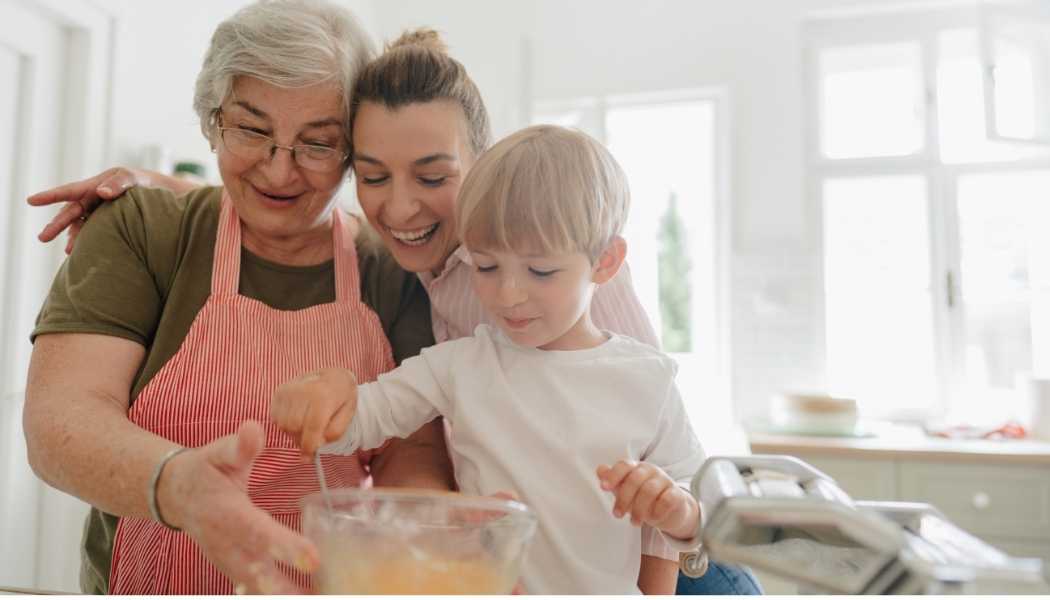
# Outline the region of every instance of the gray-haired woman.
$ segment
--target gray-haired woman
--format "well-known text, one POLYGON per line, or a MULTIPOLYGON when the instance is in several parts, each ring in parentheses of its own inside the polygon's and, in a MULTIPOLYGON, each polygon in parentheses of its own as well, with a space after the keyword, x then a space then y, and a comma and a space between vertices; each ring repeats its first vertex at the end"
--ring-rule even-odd
MULTIPOLYGON (((198 78, 194 103, 204 133, 217 153, 223 187, 198 189, 180 197, 166 190, 138 188, 125 201, 99 208, 55 280, 35 329, 24 421, 30 462, 41 479, 94 505, 85 530, 82 586, 87 592, 213 594, 237 591, 289 592, 306 583, 304 573, 317 563, 316 549, 298 534, 298 498, 318 486, 311 466, 301 463, 295 442, 266 423, 271 391, 284 380, 319 367, 342 366, 370 378, 432 343, 425 290, 336 208, 335 195, 349 168, 348 102, 355 73, 371 57, 369 38, 347 11, 321 0, 277 0, 254 3, 218 26, 198 78)), ((434 424, 378 454, 323 465, 338 485, 356 485, 370 473, 379 484, 451 487, 451 472, 440 428, 434 424)))

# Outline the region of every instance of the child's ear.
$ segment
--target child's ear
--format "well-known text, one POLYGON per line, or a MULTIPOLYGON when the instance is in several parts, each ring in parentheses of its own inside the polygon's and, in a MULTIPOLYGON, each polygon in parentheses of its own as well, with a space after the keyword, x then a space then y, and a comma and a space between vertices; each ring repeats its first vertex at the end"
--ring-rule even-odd
POLYGON ((624 262, 627 248, 626 241, 621 237, 615 235, 599 256, 596 261, 593 268, 592 281, 597 284, 602 284, 607 282, 615 276, 624 262))

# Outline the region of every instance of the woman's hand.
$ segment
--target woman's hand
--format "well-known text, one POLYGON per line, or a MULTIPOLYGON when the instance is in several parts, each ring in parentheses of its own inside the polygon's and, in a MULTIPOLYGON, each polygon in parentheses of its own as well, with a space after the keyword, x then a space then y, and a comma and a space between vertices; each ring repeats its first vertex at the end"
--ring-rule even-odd
POLYGON ((59 186, 30 196, 26 201, 32 206, 42 206, 63 202, 67 203, 37 236, 41 242, 48 242, 54 239, 64 230, 68 228, 69 236, 65 250, 67 254, 71 252, 77 235, 92 211, 103 201, 111 201, 119 197, 127 190, 134 187, 161 187, 177 193, 183 193, 197 187, 194 183, 156 172, 122 167, 114 167, 87 179, 59 186))
POLYGON ((311 458, 323 444, 338 440, 348 428, 356 409, 357 383, 354 374, 347 369, 328 368, 303 375, 280 385, 275 391, 271 400, 270 415, 271 420, 294 438, 306 459, 311 458))
POLYGON ((55 238, 64 230, 69 228, 69 238, 66 248, 67 254, 72 250, 73 242, 83 223, 100 202, 113 200, 132 187, 150 185, 149 174, 144 171, 119 167, 115 167, 87 179, 59 186, 30 196, 26 201, 32 206, 42 206, 63 202, 67 203, 45 227, 38 236, 39 241, 48 242, 55 238))
POLYGON ((680 539, 690 539, 695 534, 699 520, 699 507, 692 495, 682 489, 659 467, 650 463, 634 461, 620 461, 611 467, 604 465, 598 466, 597 473, 602 488, 616 496, 613 513, 618 519, 630 513, 632 524, 638 526, 644 523, 680 539))
POLYGON ((302 571, 311 572, 319 565, 319 552, 309 540, 272 519, 268 513, 251 503, 246 490, 252 464, 264 447, 264 431, 259 423, 249 421, 242 424, 237 433, 218 439, 207 445, 178 455, 167 464, 158 485, 158 508, 164 520, 178 527, 195 540, 208 560, 235 583, 237 593, 288 594, 304 593, 277 569, 276 561, 287 563, 302 571))

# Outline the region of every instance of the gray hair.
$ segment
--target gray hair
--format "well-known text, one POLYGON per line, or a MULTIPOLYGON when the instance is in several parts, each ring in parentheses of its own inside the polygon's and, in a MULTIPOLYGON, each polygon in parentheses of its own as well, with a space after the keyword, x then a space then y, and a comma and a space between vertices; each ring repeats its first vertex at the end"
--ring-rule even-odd
POLYGON ((352 87, 356 76, 371 59, 374 53, 372 39, 349 10, 325 0, 260 0, 243 8, 219 25, 213 35, 196 82, 193 105, 205 137, 212 141, 219 107, 231 94, 235 78, 239 76, 250 76, 281 88, 296 88, 329 83, 341 91, 347 125, 344 129, 348 149, 350 145, 349 117, 352 87))

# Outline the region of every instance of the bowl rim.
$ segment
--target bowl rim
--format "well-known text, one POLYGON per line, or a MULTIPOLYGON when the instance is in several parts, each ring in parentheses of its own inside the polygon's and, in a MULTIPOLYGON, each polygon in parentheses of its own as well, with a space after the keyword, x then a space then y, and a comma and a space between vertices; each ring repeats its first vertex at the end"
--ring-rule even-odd
MULTIPOLYGON (((399 501, 430 501, 437 500, 444 504, 454 505, 458 508, 482 510, 500 510, 516 518, 537 521, 537 515, 531 507, 521 501, 491 496, 484 496, 465 494, 459 492, 417 488, 395 488, 387 487, 353 488, 343 487, 328 489, 329 497, 335 504, 346 500, 370 500, 375 499, 399 501)), ((326 502, 320 490, 303 496, 298 503, 304 513, 308 507, 326 509, 326 502)))

